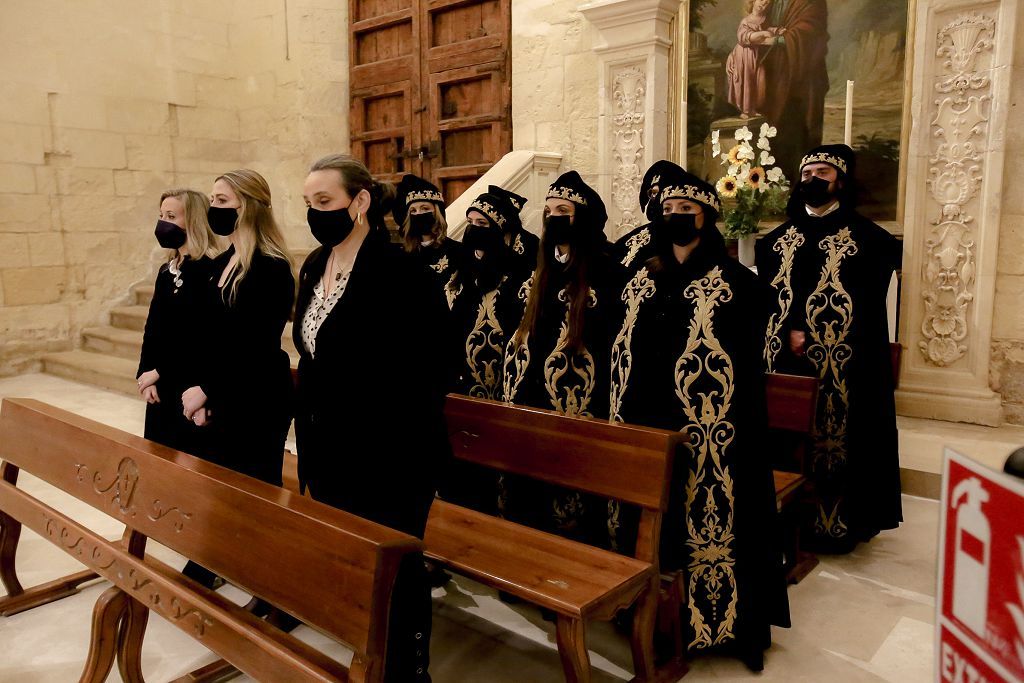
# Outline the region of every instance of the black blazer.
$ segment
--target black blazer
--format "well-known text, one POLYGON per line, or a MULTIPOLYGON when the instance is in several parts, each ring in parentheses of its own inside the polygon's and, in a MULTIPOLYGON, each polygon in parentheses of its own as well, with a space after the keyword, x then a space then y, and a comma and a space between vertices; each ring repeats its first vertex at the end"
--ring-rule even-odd
POLYGON ((438 288, 430 286, 429 276, 411 257, 386 241, 386 235, 374 233, 362 244, 344 293, 318 330, 315 356, 306 351, 301 336, 302 323, 318 279, 323 275, 331 250, 320 248, 311 253, 301 269, 293 330, 295 344, 300 353, 296 408, 296 430, 300 480, 309 486, 315 498, 376 521, 420 536, 436 486, 437 471, 448 443, 443 418, 444 380, 444 328, 436 323, 447 319, 448 309, 438 288))

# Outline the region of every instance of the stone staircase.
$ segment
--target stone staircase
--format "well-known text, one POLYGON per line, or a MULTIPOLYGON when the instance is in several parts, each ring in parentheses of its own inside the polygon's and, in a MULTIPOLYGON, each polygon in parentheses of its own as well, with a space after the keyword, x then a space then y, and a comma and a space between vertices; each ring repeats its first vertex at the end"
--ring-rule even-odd
MULTIPOLYGON (((47 354, 42 359, 44 372, 75 381, 138 397, 136 377, 145 324, 153 291, 153 284, 133 286, 130 304, 116 307, 110 311, 110 325, 84 328, 82 348, 71 351, 47 354)), ((298 355, 292 342, 290 322, 286 327, 282 339, 282 345, 292 358, 293 365, 297 364, 298 355)))

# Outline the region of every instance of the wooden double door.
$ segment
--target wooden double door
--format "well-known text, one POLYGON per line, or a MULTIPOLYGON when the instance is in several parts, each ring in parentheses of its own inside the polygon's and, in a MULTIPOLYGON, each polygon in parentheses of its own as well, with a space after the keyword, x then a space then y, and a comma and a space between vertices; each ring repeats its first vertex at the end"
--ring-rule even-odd
POLYGON ((454 200, 511 148, 511 117, 510 0, 351 0, 350 125, 353 154, 364 161, 375 178, 396 181, 407 172, 429 179, 441 188, 448 203, 454 200))

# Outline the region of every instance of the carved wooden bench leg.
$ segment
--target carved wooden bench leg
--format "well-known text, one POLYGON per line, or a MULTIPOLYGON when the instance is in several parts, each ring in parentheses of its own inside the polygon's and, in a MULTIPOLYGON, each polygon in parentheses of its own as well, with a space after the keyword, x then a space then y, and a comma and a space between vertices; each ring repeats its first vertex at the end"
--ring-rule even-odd
POLYGON ((654 647, 654 634, 659 600, 658 589, 659 576, 653 575, 649 583, 649 587, 639 599, 634 614, 631 638, 631 645, 635 676, 634 681, 639 682, 652 680, 655 674, 654 647))
MULTIPOLYGON (((16 574, 15 565, 15 557, 21 530, 21 524, 12 517, 0 511, 0 578, 9 597, 17 596, 24 592, 16 574)), ((14 486, 17 482, 19 469, 7 462, 2 462, 0 466, 0 478, 14 486)))
POLYGON ((660 654, 663 659, 669 659, 684 660, 685 652, 682 633, 681 610, 683 595, 682 576, 680 572, 675 572, 671 574, 662 576, 659 595, 658 632, 663 646, 660 654))
MULTIPOLYGON (((11 616, 35 607, 78 593, 81 584, 97 578, 97 573, 87 570, 81 571, 29 589, 25 590, 17 577, 15 563, 18 544, 22 528, 22 524, 12 517, 0 511, 0 580, 8 594, 0 599, 0 616, 11 616)), ((0 476, 5 482, 16 485, 20 469, 9 463, 3 461, 0 465, 0 476)))
POLYGON ((104 683, 114 663, 118 649, 120 625, 130 599, 120 588, 115 586, 106 590, 99 598, 94 606, 89 651, 79 683, 104 683))
POLYGON ((589 683, 591 679, 591 672, 588 652, 586 646, 584 621, 559 614, 557 618, 556 629, 556 641, 567 683, 589 683))
POLYGON ((117 656, 118 668, 124 683, 145 683, 141 665, 142 655, 142 647, 149 616, 149 609, 136 600, 130 598, 125 609, 120 629, 117 656))

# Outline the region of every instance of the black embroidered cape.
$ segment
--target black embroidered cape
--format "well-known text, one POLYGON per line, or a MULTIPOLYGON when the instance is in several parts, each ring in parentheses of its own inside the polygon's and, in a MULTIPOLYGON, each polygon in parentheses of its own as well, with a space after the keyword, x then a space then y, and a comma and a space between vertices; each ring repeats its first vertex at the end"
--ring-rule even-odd
MULTIPOLYGON (((584 320, 582 349, 574 353, 566 348, 571 298, 567 291, 569 275, 559 264, 552 264, 551 279, 533 331, 519 347, 510 339, 505 352, 502 392, 506 403, 554 410, 566 415, 606 419, 608 414, 608 353, 612 336, 620 318, 621 307, 618 296, 622 272, 601 253, 594 255, 584 320)), ((552 487, 520 486, 518 482, 499 507, 509 506, 508 517, 517 521, 604 547, 609 547, 608 503, 591 496, 552 487)), ((532 277, 518 291, 525 300, 532 284, 532 277)))
POLYGON ((652 246, 652 225, 648 223, 639 226, 631 230, 614 242, 611 251, 613 258, 626 268, 630 268, 651 254, 652 246))
POLYGON ((815 541, 822 550, 845 551, 883 529, 897 527, 901 519, 898 449, 886 306, 886 296, 892 273, 900 261, 899 241, 887 231, 851 210, 842 208, 822 218, 809 217, 801 205, 791 213, 797 218, 778 227, 757 243, 757 263, 760 279, 771 287, 771 315, 766 327, 763 355, 768 370, 813 375, 820 379, 813 448, 807 467, 817 495, 816 510, 811 526, 815 541), (790 331, 806 333, 805 354, 801 358, 790 352, 790 331))
POLYGON ((763 292, 751 272, 727 256, 721 238, 703 240, 684 263, 653 258, 636 265, 622 293, 626 313, 611 350, 610 409, 612 420, 680 431, 688 435, 689 445, 675 462, 668 512, 662 528, 660 556, 663 570, 683 572, 686 591, 682 611, 685 643, 691 651, 722 649, 738 653, 756 670, 770 641, 769 623, 788 626, 788 605, 774 530, 776 511, 771 466, 762 449, 767 424, 759 331, 763 326, 763 292))
POLYGON ((446 239, 426 246, 421 246, 412 253, 413 260, 428 270, 431 282, 445 295, 449 308, 453 305, 457 288, 457 276, 461 251, 460 243, 450 239, 446 239))

